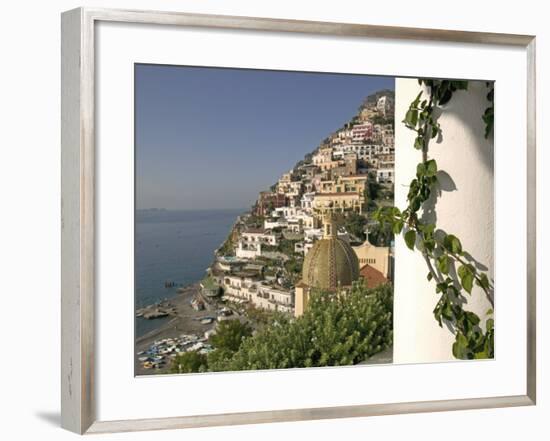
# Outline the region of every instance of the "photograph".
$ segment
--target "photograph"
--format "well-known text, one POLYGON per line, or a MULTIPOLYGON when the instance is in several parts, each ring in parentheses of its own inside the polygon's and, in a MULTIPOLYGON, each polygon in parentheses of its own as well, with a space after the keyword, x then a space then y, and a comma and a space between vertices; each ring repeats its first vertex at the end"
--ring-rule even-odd
MULTIPOLYGON (((454 183, 430 155, 430 149, 457 135, 451 127, 441 126, 439 118, 454 97, 471 93, 484 96, 485 106, 465 109, 485 123, 485 130, 452 142, 469 142, 470 137, 492 138, 494 82, 349 74, 146 64, 134 64, 135 201, 135 375, 174 374, 359 365, 393 364, 400 355, 394 353, 394 274, 408 269, 395 264, 396 240, 426 259, 426 279, 435 281, 435 291, 422 293, 435 299, 430 321, 452 333, 452 353, 455 360, 494 358, 493 270, 463 249, 459 236, 436 228, 435 205, 439 196, 454 183), (418 156, 418 164, 406 184, 406 201, 396 201, 396 151, 409 150, 418 156), (467 307, 475 285, 490 306, 481 317, 467 307), (395 139, 397 129, 413 133, 413 144, 395 139)), ((435 361, 419 352, 417 362, 435 361)))
POLYGON ((550 173, 544 173, 550 100, 550 25, 543 3, 529 0, 514 9, 497 2, 461 2, 452 9, 432 0, 416 4, 402 0, 373 5, 355 0, 334 2, 262 1, 29 1, 3 3, 2 115, 0 176, 4 211, 1 243, 5 370, 0 388, 5 398, 4 439, 71 441, 77 436, 98 435, 98 441, 130 440, 277 441, 316 437, 319 441, 361 437, 403 440, 420 433, 423 441, 547 439, 550 432, 550 381, 539 380, 550 368, 549 328, 543 320, 550 284, 544 273, 550 250, 544 214, 549 214, 550 173), (29 347, 40 368, 18 356, 29 347))

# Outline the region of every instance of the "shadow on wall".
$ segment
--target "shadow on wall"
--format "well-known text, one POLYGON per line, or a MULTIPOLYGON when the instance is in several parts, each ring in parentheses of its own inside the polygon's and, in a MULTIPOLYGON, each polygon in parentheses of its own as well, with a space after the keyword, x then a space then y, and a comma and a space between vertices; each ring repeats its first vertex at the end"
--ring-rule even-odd
MULTIPOLYGON (((482 118, 483 114, 490 103, 487 99, 487 94, 489 90, 484 81, 469 81, 467 91, 457 91, 450 102, 442 109, 437 109, 433 112, 437 121, 443 113, 447 116, 460 121, 465 131, 469 132, 470 138, 476 140, 474 147, 478 158, 471 158, 480 161, 492 176, 494 172, 494 161, 493 134, 489 135, 489 139, 485 139, 485 124, 482 118), (463 96, 464 94, 468 94, 467 98, 463 96)), ((439 183, 437 194, 433 194, 425 205, 422 221, 434 223, 438 220, 435 211, 435 206, 438 198, 445 192, 450 192, 458 190, 456 184, 448 173, 443 170, 439 170, 437 177, 439 183)), ((438 145, 445 141, 445 127, 442 127, 442 132, 435 141, 438 145)))
MULTIPOLYGON (((493 133, 485 140, 485 124, 481 117, 490 103, 486 98, 488 89, 484 81, 470 81, 467 91, 458 91, 448 105, 433 113, 437 120, 443 114, 459 121, 464 131, 468 132, 470 139, 475 139, 474 152, 478 155, 471 160, 480 161, 492 177, 494 173, 494 162, 493 133), (467 98, 460 99, 460 94, 468 94, 467 98)), ((437 176, 438 180, 437 191, 433 192, 424 205, 421 222, 437 224, 437 200, 446 192, 453 192, 458 190, 457 185, 449 174, 443 170, 439 170, 437 176)), ((466 252, 463 258, 480 271, 489 271, 488 267, 466 252)), ((449 275, 455 282, 457 288, 460 289, 459 279, 453 264, 449 275)), ((445 129, 443 125, 442 132, 435 142, 441 145, 445 140, 445 129)), ((494 293, 492 287, 487 297, 490 303, 494 305, 494 293)), ((445 235, 448 233, 438 229, 438 235, 445 235)))
POLYGON ((485 81, 469 81, 467 91, 458 91, 448 105, 444 109, 445 114, 461 121, 464 129, 471 133, 472 138, 479 140, 475 144, 475 151, 478 156, 477 158, 485 167, 492 176, 494 172, 494 149, 493 132, 487 140, 485 137, 485 124, 482 118, 484 112, 491 104, 487 99, 488 88, 485 81), (460 99, 460 94, 468 94, 468 99, 460 99))
MULTIPOLYGON (((443 109, 437 109, 433 112, 437 121, 444 112, 447 117, 459 120, 464 130, 469 132, 471 139, 476 139, 475 146, 476 159, 481 162, 492 177, 494 173, 494 159, 493 134, 489 135, 489 139, 485 139, 485 124, 482 119, 482 115, 490 104, 486 97, 488 89, 484 81, 469 81, 468 91, 457 91, 450 102, 443 109), (460 94, 468 94, 468 99, 460 99, 460 94), (477 109, 473 114, 472 109, 477 109)), ((438 170, 438 190, 436 194, 432 194, 429 200, 425 203, 422 221, 436 224, 437 218, 435 208, 438 198, 445 192, 452 192, 458 190, 456 184, 448 173, 443 170, 438 170)), ((445 142, 445 127, 435 141, 437 145, 445 142)))

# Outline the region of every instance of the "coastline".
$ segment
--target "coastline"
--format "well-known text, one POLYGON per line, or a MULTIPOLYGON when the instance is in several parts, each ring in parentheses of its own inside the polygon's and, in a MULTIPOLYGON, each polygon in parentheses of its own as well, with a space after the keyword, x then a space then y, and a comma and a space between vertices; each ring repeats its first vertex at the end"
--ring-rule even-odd
POLYGON ((217 310, 207 308, 203 310, 195 310, 191 305, 192 299, 200 295, 200 283, 195 283, 184 288, 168 301, 175 312, 171 317, 169 321, 161 324, 159 326, 140 337, 136 338, 134 350, 135 368, 135 375, 165 374, 169 372, 169 361, 162 368, 156 369, 145 369, 139 360, 140 354, 161 340, 181 338, 182 335, 192 335, 201 340, 206 332, 214 328, 216 324, 215 320, 208 323, 203 323, 200 321, 206 317, 217 316, 217 310))
MULTIPOLYGON (((157 318, 141 319, 151 321, 160 320, 160 324, 139 337, 135 336, 134 351, 134 357, 135 375, 169 374, 170 365, 169 360, 162 368, 152 369, 145 369, 139 359, 139 355, 161 340, 176 339, 183 335, 196 335, 201 339, 206 331, 215 329, 216 321, 211 324, 202 324, 199 319, 216 315, 216 310, 212 310, 213 305, 206 304, 205 310, 194 310, 190 303, 194 298, 201 297, 200 280, 180 288, 176 294, 160 302, 156 302, 136 308, 134 315, 140 310, 151 309, 164 302, 165 308, 171 310, 167 321, 157 318)), ((231 242, 240 218, 249 211, 243 210, 236 215, 235 219, 231 225, 228 233, 223 240, 213 251, 214 256, 207 268, 206 272, 210 272, 216 261, 216 257, 218 253, 226 243, 231 242)), ((135 315, 135 321, 139 317, 135 315)))
MULTIPOLYGON (((378 283, 388 280, 389 244, 386 235, 374 240, 385 257, 365 257, 364 247, 372 246, 364 229, 368 212, 367 199, 372 200, 393 198, 393 120, 386 115, 393 107, 393 91, 383 90, 364 99, 355 116, 341 128, 332 133, 266 191, 261 191, 251 210, 234 211, 231 225, 223 240, 223 230, 218 230, 209 242, 204 233, 209 226, 205 217, 195 219, 194 230, 190 228, 184 242, 168 241, 166 248, 172 250, 174 257, 183 249, 192 250, 178 259, 172 259, 172 266, 162 271, 170 277, 181 272, 184 259, 204 261, 204 267, 196 268, 188 280, 197 280, 193 284, 178 289, 175 296, 136 310, 136 317, 154 321, 141 329, 148 331, 135 340, 136 375, 168 373, 173 360, 181 353, 194 352, 203 356, 217 349, 208 339, 217 332, 216 323, 230 319, 249 320, 249 310, 280 311, 298 317, 303 314, 310 288, 306 285, 297 288, 312 260, 307 263, 306 254, 317 246, 318 240, 340 240, 347 256, 363 253, 354 260, 327 259, 336 276, 309 282, 310 287, 334 289, 342 284, 348 286, 361 276, 359 260, 375 264, 378 258, 380 268, 373 267, 368 276, 378 283), (343 231, 334 226, 333 213, 342 213, 343 231), (217 246, 212 260, 207 263, 205 253, 217 246), (328 212, 331 223, 327 226, 321 224, 328 212), (358 267, 356 272, 349 270, 348 263, 358 267), (351 249, 353 240, 361 250, 351 249), (360 239, 366 235, 366 246, 360 239), (344 211, 356 216, 343 216, 344 211), (375 183, 373 190, 367 182, 375 183)), ((152 257, 151 265, 161 262, 165 255, 157 242, 152 257)), ((313 268, 327 268, 325 255, 316 253, 313 268)), ((227 228, 231 219, 227 216, 222 227, 227 228)), ((153 291, 158 290, 157 284, 148 287, 153 291)), ((175 233, 180 238, 181 229, 175 233)))

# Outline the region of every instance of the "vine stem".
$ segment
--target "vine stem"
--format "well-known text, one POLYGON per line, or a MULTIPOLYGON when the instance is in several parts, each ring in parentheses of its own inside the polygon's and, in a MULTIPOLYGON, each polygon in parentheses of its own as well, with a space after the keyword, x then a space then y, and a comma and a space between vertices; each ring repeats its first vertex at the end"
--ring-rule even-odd
MULTIPOLYGON (((424 124, 423 129, 424 142, 422 148, 422 154, 423 162, 427 162, 428 160, 428 150, 430 137, 428 136, 427 136, 429 125, 428 119, 427 118, 424 124)), ((433 92, 432 94, 430 90, 430 96, 426 110, 430 115, 433 109, 433 99, 434 101, 433 92)))
POLYGON ((434 279, 437 283, 441 283, 442 281, 441 279, 434 269, 431 261, 429 255, 425 252, 422 253, 428 267, 429 272, 431 273, 434 279))
POLYGON ((451 290, 459 297, 463 297, 462 290, 470 291, 473 280, 482 288, 490 304, 495 305, 490 292, 492 286, 487 277, 487 273, 479 270, 463 258, 464 254, 459 246, 459 254, 455 253, 454 237, 449 245, 436 239, 434 235, 435 224, 424 223, 418 219, 417 212, 429 198, 436 180, 433 174, 426 172, 437 168, 436 160, 429 160, 429 147, 431 140, 441 133, 440 125, 434 115, 434 110, 447 103, 456 90, 465 90, 468 82, 443 80, 418 80, 424 88, 410 105, 404 121, 406 127, 417 132, 414 147, 421 150, 422 162, 417 168, 417 179, 413 180, 409 191, 407 208, 396 215, 391 211, 387 215, 380 209, 379 219, 382 225, 387 221, 391 222, 394 231, 403 232, 403 226, 407 225, 409 231, 404 234, 407 246, 414 249, 411 239, 416 238, 422 241, 423 247, 417 247, 425 261, 429 272, 428 279, 433 280, 438 284, 436 291, 442 293, 433 312, 441 326, 442 319, 448 320, 453 328, 451 332, 456 335, 453 345, 453 355, 458 359, 489 358, 494 357, 494 337, 493 324, 487 320, 487 330, 483 331, 476 326, 480 323, 480 318, 476 313, 464 310, 461 302, 456 303, 449 295, 451 290), (448 274, 449 261, 460 266, 456 270, 456 274, 448 274), (424 91, 429 97, 417 104, 424 91), (460 287, 456 287, 456 275, 460 278, 460 287), (407 236, 410 232, 415 234, 407 236), (438 254, 436 258, 434 251, 438 254), (468 277, 466 281, 466 270, 468 277))
MULTIPOLYGON (((481 279, 478 275, 477 269, 474 268, 474 276, 476 280, 477 281, 478 281, 480 286, 484 292, 488 300, 493 308, 494 308, 494 300, 491 295, 488 289, 484 288, 481 284, 481 279)), ((465 261, 462 257, 454 253, 450 252, 449 253, 450 255, 459 262, 463 265, 469 265, 469 263, 465 261)))
MULTIPOLYGON (((437 283, 441 283, 443 281, 434 268, 432 263, 431 258, 425 251, 422 251, 422 254, 430 272, 437 283)), ((478 271, 474 267, 474 277, 483 291, 492 308, 494 308, 494 300, 487 288, 483 287, 481 279, 478 275, 478 271)), ((468 265, 470 264, 459 255, 447 249, 447 253, 457 261, 463 265, 468 265)), ((423 234, 419 231, 417 223, 403 220, 405 224, 406 224, 424 238, 423 234)))

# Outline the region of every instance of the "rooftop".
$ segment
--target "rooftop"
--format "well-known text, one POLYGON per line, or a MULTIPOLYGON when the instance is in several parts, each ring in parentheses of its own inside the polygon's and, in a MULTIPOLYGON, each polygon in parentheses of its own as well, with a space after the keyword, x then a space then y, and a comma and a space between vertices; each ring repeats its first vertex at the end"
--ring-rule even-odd
POLYGON ((361 277, 365 280, 366 286, 369 288, 374 288, 381 285, 386 284, 388 280, 381 272, 370 265, 366 264, 361 268, 359 272, 361 277))
POLYGON ((242 232, 244 233, 242 234, 263 234, 267 231, 263 228, 248 228, 242 232))

